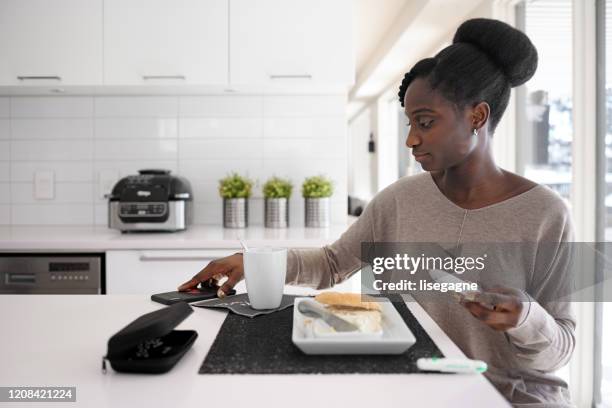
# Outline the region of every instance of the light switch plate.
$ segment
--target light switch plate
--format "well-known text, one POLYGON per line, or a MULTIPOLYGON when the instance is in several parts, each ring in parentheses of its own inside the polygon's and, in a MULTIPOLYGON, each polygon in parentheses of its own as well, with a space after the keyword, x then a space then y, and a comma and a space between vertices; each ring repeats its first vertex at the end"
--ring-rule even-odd
POLYGON ((104 200, 106 195, 111 193, 115 183, 119 180, 120 176, 119 171, 114 169, 104 169, 99 171, 98 176, 98 180, 99 198, 104 200))
POLYGON ((54 183, 55 183, 53 171, 39 171, 41 170, 35 172, 34 179, 34 198, 38 200, 50 200, 54 199, 54 183))

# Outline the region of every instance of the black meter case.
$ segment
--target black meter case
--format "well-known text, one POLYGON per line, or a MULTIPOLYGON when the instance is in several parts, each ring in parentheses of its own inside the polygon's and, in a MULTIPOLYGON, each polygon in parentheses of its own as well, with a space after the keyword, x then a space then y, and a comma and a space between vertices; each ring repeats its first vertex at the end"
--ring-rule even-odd
POLYGON ((102 370, 106 373, 106 361, 110 362, 111 367, 117 372, 142 373, 164 373, 170 370, 190 348, 198 336, 195 330, 174 330, 181 322, 193 312, 192 308, 185 302, 179 302, 162 309, 142 315, 111 337, 108 342, 107 355, 103 357, 102 370))

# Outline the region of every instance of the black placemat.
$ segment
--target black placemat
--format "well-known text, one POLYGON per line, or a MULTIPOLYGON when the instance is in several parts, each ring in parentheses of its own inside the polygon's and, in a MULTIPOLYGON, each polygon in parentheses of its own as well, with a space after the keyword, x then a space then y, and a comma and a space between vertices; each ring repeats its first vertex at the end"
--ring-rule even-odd
POLYGON ((293 307, 253 319, 233 314, 228 314, 211 348, 199 370, 199 374, 338 374, 361 373, 388 373, 397 374, 418 372, 416 365, 417 359, 423 357, 443 356, 433 341, 408 309, 402 300, 393 298, 394 305, 416 338, 416 343, 404 353, 399 355, 306 355, 293 344, 291 339, 293 316, 293 307))

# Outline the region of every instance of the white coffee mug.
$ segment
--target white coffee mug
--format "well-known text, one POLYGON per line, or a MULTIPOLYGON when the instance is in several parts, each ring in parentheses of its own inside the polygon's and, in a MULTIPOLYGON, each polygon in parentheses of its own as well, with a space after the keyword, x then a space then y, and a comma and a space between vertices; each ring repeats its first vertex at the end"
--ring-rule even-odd
POLYGON ((287 263, 287 249, 283 248, 265 248, 250 248, 243 253, 244 271, 248 296, 251 307, 255 309, 271 309, 278 308, 281 304, 285 282, 287 263))

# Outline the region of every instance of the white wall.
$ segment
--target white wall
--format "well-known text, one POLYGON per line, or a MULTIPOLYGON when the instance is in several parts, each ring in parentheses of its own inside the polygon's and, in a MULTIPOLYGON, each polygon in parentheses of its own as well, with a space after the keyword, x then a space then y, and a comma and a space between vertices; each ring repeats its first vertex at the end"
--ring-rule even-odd
POLYGON ((234 169, 260 181, 251 202, 250 219, 253 224, 261 224, 263 219, 263 202, 260 185, 271 175, 289 177, 295 184, 290 211, 292 225, 303 226, 303 204, 299 187, 304 177, 324 173, 334 180, 336 189, 332 201, 332 219, 334 223, 345 223, 347 208, 347 126, 345 117, 346 97, 342 95, 223 96, 102 96, 0 97, 0 225, 105 225, 107 215, 104 182, 109 176, 111 182, 121 176, 130 175, 143 168, 166 168, 189 179, 195 192, 195 223, 220 224, 222 204, 217 192, 217 180, 234 169), (34 199, 34 173, 41 170, 51 170, 55 177, 55 197, 51 200, 34 199))

